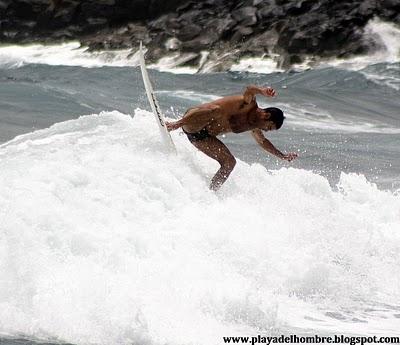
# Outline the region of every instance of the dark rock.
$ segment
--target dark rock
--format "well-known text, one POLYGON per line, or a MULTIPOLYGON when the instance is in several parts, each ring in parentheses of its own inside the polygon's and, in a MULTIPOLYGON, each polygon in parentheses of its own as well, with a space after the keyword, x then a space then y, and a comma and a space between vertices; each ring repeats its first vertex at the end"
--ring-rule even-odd
POLYGON ((378 5, 376 1, 372 0, 366 0, 362 2, 358 9, 358 13, 362 16, 366 16, 370 17, 374 14, 377 9, 378 5))
POLYGON ((292 54, 306 53, 308 51, 312 51, 314 52, 318 44, 318 40, 314 37, 309 35, 309 34, 302 32, 296 32, 291 38, 287 45, 287 51, 292 54))
POLYGON ((129 33, 139 34, 140 35, 147 34, 148 32, 148 30, 146 26, 138 24, 130 23, 127 26, 129 33))
POLYGON ((67 30, 63 30, 55 32, 52 36, 53 37, 56 39, 71 39, 75 36, 74 35, 71 31, 67 30))
POLYGON ((315 2, 312 0, 299 0, 301 1, 292 2, 288 4, 284 7, 286 15, 293 16, 291 15, 297 16, 305 13, 309 11, 313 6, 315 2))
POLYGON ((303 61, 304 60, 300 57, 302 56, 296 55, 292 55, 289 57, 289 61, 290 65, 302 63, 303 61))
POLYGON ((2 0, 4 1, 0 1, 0 15, 7 9, 10 3, 10 1, 6 1, 2 0))
POLYGON ((190 41, 184 42, 183 41, 182 46, 183 50, 187 51, 191 51, 200 52, 201 50, 208 49, 217 41, 218 41, 219 36, 215 33, 208 33, 205 35, 203 35, 196 38, 190 41))
POLYGON ((275 7, 274 6, 269 4, 264 6, 258 10, 257 14, 260 19, 266 18, 271 16, 271 14, 275 7))
POLYGON ((381 6, 384 8, 393 8, 398 7, 396 8, 400 7, 400 1, 398 0, 381 0, 381 6))
POLYGON ((283 7, 281 6, 275 6, 270 4, 263 7, 258 11, 258 15, 262 20, 269 19, 271 22, 280 18, 286 17, 286 13, 283 7))
MULTIPOLYGON (((124 26, 126 27, 122 27, 116 31, 117 36, 118 35, 122 35, 127 34, 130 30, 129 26, 124 26)), ((134 30, 133 28, 132 32, 134 30)))
POLYGON ((117 3, 116 2, 115 0, 100 0, 97 2, 104 4, 104 5, 113 6, 117 3))
POLYGON ((9 6, 7 10, 7 15, 11 15, 13 18, 18 19, 29 19, 27 20, 34 18, 34 17, 36 13, 36 6, 35 6, 27 1, 26 1, 17 0, 12 3, 9 6))
POLYGON ((235 28, 236 31, 232 37, 232 41, 235 42, 239 42, 245 39, 245 37, 250 35, 253 33, 253 29, 249 27, 244 27, 240 26, 235 28))
POLYGON ((87 20, 88 24, 92 26, 103 26, 103 25, 108 23, 108 20, 106 18, 102 17, 95 18, 89 17, 87 20))
POLYGON ((187 1, 185 2, 181 5, 176 8, 176 12, 181 13, 187 9, 191 7, 193 7, 193 5, 197 2, 193 1, 187 1))
POLYGON ((181 26, 177 14, 168 14, 162 16, 156 20, 149 22, 148 27, 152 30, 156 31, 157 32, 162 32, 168 35, 169 36, 174 36, 177 29, 178 30, 181 26))
POLYGON ((73 37, 77 37, 82 31, 82 27, 80 26, 75 25, 71 25, 67 27, 66 28, 67 31, 72 33, 75 36, 73 37))
POLYGON ((400 6, 399 9, 399 10, 392 8, 386 8, 382 9, 381 14, 380 12, 380 17, 386 20, 387 22, 387 20, 391 21, 395 19, 398 14, 400 10, 400 6))
POLYGON ((237 32, 244 36, 250 35, 254 32, 252 28, 248 27, 239 26, 236 28, 236 32, 237 32))
POLYGON ((216 32, 219 36, 221 38, 228 36, 233 32, 231 31, 236 23, 229 15, 225 18, 219 19, 213 19, 209 22, 210 28, 216 32))
POLYGON ((46 32, 49 30, 53 31, 56 30, 63 30, 67 27, 74 23, 76 14, 78 10, 78 4, 75 2, 65 0, 61 3, 57 3, 57 7, 56 5, 51 12, 48 6, 45 10, 39 13, 36 18, 37 22, 37 30, 46 32))
POLYGON ((11 39, 15 38, 18 34, 18 31, 14 30, 5 30, 7 31, 3 31, 2 34, 5 38, 11 39))
POLYGON ((199 10, 194 10, 186 12, 179 17, 179 21, 182 23, 193 23, 198 21, 202 16, 203 12, 199 10))
POLYGON ((176 11, 182 5, 188 1, 186 0, 167 0, 169 1, 163 0, 146 0, 145 3, 150 3, 149 5, 148 14, 150 18, 153 18, 160 15, 164 13, 176 11))
POLYGON ((243 7, 237 10, 233 11, 232 15, 233 19, 234 19, 243 26, 251 26, 256 24, 257 23, 257 19, 256 14, 257 9, 254 7, 246 6, 248 7, 243 7))
POLYGON ((177 37, 179 40, 186 41, 193 39, 197 36, 202 32, 202 28, 198 25, 194 24, 189 24, 182 26, 182 27, 177 33, 177 37))
POLYGON ((274 30, 272 29, 256 36, 247 39, 243 46, 242 51, 245 53, 250 53, 253 55, 259 56, 274 51, 276 45, 279 38, 279 34, 274 30))
POLYGON ((371 37, 366 39, 363 34, 363 29, 370 19, 377 17, 400 24, 400 0, 356 0, 346 1, 324 0, 205 0, 201 1, 189 0, 58 0, 0 0, 0 40, 7 42, 50 42, 68 39, 78 39, 92 49, 137 48, 139 40, 143 40, 149 50, 148 55, 151 59, 157 59, 172 51, 196 56, 184 63, 198 64, 200 51, 210 51, 209 63, 218 61, 218 69, 223 69, 235 62, 241 55, 281 54, 283 67, 298 62, 308 56, 322 57, 341 56, 364 53, 378 49, 376 38, 371 37), (225 59, 228 51, 236 52, 225 59))
POLYGON ((26 28, 30 30, 35 27, 37 23, 34 21, 21 21, 20 24, 21 27, 26 28))
MULTIPOLYGON (((101 17, 108 18, 112 23, 115 19, 114 15, 115 16, 117 11, 111 2, 106 1, 100 1, 88 0, 79 4, 79 9, 77 14, 80 20, 84 22, 86 18, 96 18, 101 17)), ((129 18, 129 8, 126 8, 126 12, 122 15, 129 18)), ((145 10, 142 11, 138 10, 141 14, 145 14, 145 10)))

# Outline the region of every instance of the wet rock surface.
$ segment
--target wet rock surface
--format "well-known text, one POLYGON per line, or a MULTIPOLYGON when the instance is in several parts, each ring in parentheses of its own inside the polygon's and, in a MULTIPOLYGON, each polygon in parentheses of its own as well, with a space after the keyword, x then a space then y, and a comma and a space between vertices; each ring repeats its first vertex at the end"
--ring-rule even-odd
POLYGON ((365 40, 363 30, 368 21, 375 17, 400 25, 400 0, 355 0, 345 1, 323 0, 206 0, 202 1, 180 0, 84 0, 0 0, 0 41, 4 43, 57 42, 77 39, 92 50, 103 49, 137 48, 141 39, 149 49, 148 58, 153 61, 172 52, 190 53, 193 58, 185 63, 198 65, 203 51, 210 51, 209 58, 225 62, 218 65, 222 70, 243 56, 281 55, 281 66, 286 67, 304 60, 306 56, 327 57, 344 57, 365 53, 376 49, 371 40, 365 40))

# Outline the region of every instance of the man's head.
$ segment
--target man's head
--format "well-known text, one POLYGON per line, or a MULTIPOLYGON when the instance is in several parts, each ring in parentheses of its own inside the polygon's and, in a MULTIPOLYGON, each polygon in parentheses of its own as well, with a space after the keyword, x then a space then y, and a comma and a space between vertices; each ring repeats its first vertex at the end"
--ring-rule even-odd
POLYGON ((266 124, 260 129, 269 130, 275 130, 280 129, 282 125, 285 118, 282 111, 278 108, 272 107, 267 107, 269 108, 261 109, 263 113, 263 124, 266 124))

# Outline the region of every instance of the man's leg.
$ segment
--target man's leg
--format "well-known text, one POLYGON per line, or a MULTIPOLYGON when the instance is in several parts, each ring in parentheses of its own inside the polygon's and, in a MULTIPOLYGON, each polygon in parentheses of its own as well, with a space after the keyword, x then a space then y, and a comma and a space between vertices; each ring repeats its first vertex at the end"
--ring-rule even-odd
POLYGON ((211 136, 201 140, 191 142, 195 147, 204 153, 211 158, 215 159, 221 166, 215 175, 211 180, 210 189, 215 191, 219 189, 220 187, 226 180, 236 165, 236 161, 234 157, 226 146, 219 140, 215 137, 211 136))

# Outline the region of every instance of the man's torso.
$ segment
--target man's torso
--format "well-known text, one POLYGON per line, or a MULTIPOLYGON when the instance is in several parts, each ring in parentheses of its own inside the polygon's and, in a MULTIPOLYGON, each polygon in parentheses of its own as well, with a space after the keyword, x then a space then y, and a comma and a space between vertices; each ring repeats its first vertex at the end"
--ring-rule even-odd
POLYGON ((248 103, 246 103, 242 95, 235 95, 221 98, 209 103, 203 104, 195 108, 199 109, 203 108, 205 109, 214 107, 217 105, 220 109, 214 113, 209 124, 205 127, 210 135, 215 136, 230 132, 239 133, 250 130, 255 128, 255 111, 258 107, 255 99, 248 103))

